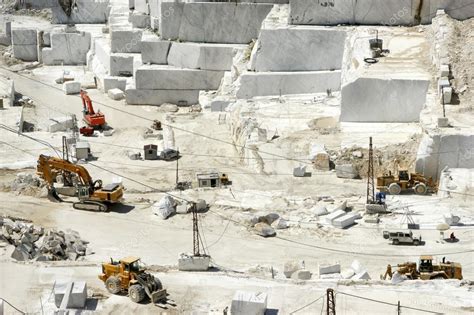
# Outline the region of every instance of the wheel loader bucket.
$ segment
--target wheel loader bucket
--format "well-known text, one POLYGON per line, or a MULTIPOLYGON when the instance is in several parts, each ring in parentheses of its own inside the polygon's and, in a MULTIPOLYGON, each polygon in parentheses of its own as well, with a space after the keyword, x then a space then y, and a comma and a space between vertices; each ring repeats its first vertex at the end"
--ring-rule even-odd
POLYGON ((167 294, 167 293, 166 289, 162 289, 151 293, 150 300, 153 302, 151 303, 155 303, 166 300, 167 294))
POLYGON ((48 189, 48 195, 47 197, 50 201, 55 202, 63 202, 63 201, 60 197, 57 192, 53 187, 52 189, 48 189))

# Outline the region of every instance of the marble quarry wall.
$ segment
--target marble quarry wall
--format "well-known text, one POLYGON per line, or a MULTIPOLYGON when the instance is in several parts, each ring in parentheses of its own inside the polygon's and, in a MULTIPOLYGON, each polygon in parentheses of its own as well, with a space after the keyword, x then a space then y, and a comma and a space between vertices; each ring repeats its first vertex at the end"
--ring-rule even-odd
POLYGON ((389 77, 384 78, 361 77, 343 86, 342 91, 342 99, 340 120, 347 122, 412 122, 419 121, 420 117, 420 113, 426 101, 426 96, 430 83, 429 79, 393 79, 389 77))
POLYGON ((293 27, 290 28, 262 29, 252 55, 251 64, 251 69, 257 71, 313 71, 335 69, 341 69, 346 36, 346 32, 341 30, 322 29, 318 29, 311 27, 293 27))
POLYGON ((432 18, 436 15, 437 10, 444 9, 452 17, 456 19, 463 20, 474 16, 474 6, 472 6, 472 0, 290 0, 290 15, 289 24, 322 25, 354 24, 369 25, 386 25, 390 26, 403 25, 411 25, 431 23, 432 18))
POLYGON ((474 168, 474 134, 452 134, 434 135, 424 134, 418 150, 416 164, 416 171, 435 178, 438 178, 440 173, 445 167, 454 168, 474 168))
POLYGON ((161 5, 161 13, 159 30, 162 38, 166 39, 195 42, 212 43, 224 43, 247 44, 257 38, 262 22, 265 18, 272 8, 272 4, 265 4, 243 3, 239 4, 231 3, 208 3, 204 2, 194 3, 177 3, 163 2, 161 5))

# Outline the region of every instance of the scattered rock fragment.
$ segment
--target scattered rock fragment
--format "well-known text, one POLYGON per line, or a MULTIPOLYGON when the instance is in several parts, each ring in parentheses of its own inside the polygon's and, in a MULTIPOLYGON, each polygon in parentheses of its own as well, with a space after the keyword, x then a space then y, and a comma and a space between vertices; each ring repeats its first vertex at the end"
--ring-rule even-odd
POLYGON ((276 233, 274 229, 268 224, 266 223, 260 222, 256 224, 255 224, 254 228, 257 234, 263 237, 271 237, 276 235, 276 233))

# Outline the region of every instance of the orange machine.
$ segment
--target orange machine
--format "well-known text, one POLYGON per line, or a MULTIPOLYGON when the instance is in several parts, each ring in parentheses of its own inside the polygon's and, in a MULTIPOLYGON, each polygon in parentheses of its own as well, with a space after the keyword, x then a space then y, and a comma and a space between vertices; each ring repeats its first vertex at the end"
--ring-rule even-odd
POLYGON ((82 100, 83 106, 83 114, 84 120, 88 125, 89 126, 95 129, 102 129, 105 125, 106 123, 104 114, 100 112, 100 111, 96 113, 94 110, 92 102, 86 91, 82 90, 81 89, 80 95, 82 100))
POLYGON ((166 301, 167 293, 166 289, 163 288, 160 280, 144 270, 141 266, 138 257, 126 257, 118 261, 114 261, 111 257, 111 263, 102 263, 102 273, 98 276, 105 284, 107 290, 113 294, 118 294, 122 292, 128 292, 130 298, 133 302, 140 303, 147 295, 153 304, 160 301, 166 301))
POLYGON ((64 185, 74 188, 74 196, 78 197, 79 202, 73 203, 73 207, 80 210, 99 211, 107 211, 108 207, 107 204, 120 203, 123 196, 123 188, 121 184, 110 184, 102 187, 102 180, 93 181, 88 171, 84 167, 59 158, 42 155, 40 154, 37 165, 37 174, 47 182, 48 186, 48 191, 51 197, 61 201, 55 188, 54 183, 59 175, 63 175, 64 185))

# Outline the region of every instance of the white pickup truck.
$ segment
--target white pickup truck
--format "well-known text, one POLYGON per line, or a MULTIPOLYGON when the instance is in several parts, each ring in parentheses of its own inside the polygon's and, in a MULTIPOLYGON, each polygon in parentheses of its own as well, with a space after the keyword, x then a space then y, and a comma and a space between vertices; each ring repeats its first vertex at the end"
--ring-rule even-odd
POLYGON ((421 236, 417 237, 414 237, 412 231, 406 232, 394 232, 384 231, 383 234, 384 239, 389 239, 392 243, 393 245, 406 244, 410 244, 415 245, 417 246, 422 244, 422 240, 421 236))

